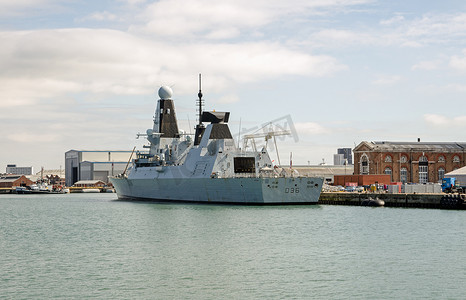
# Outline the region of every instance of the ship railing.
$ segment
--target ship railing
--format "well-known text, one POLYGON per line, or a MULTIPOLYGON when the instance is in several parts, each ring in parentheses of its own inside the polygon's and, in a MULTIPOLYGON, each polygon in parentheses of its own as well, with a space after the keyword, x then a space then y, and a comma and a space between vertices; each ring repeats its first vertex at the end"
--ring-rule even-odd
POLYGON ((233 176, 233 177, 238 178, 272 178, 285 177, 278 174, 274 173, 261 173, 257 174, 253 173, 235 173, 233 176))
POLYGON ((235 173, 233 176, 233 177, 238 178, 252 178, 257 177, 255 173, 235 173))

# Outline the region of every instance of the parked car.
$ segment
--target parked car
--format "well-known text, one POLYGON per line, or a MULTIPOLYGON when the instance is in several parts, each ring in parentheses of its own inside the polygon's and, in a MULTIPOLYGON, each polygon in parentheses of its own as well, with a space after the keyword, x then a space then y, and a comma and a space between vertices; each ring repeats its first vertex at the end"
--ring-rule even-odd
POLYGON ((354 186, 347 186, 345 189, 346 192, 355 192, 356 191, 356 187, 354 186))

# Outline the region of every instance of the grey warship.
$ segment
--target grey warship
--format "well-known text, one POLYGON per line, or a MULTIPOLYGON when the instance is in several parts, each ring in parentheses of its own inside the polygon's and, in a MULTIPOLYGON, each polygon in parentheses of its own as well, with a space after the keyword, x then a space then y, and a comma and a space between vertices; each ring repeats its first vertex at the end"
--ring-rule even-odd
POLYGON ((274 165, 265 146, 259 150, 253 149, 249 151, 237 147, 228 126, 230 112, 202 111, 203 101, 200 86, 197 100, 199 117, 194 136, 182 133, 178 128, 171 88, 163 85, 158 92, 160 98, 157 102, 154 119, 153 127, 142 134, 148 140, 147 151, 136 152, 135 157, 125 172, 117 176, 110 177, 119 199, 167 202, 185 202, 265 205, 263 204, 317 204, 323 184, 323 178, 317 177, 300 176, 291 172, 291 175, 274 165))

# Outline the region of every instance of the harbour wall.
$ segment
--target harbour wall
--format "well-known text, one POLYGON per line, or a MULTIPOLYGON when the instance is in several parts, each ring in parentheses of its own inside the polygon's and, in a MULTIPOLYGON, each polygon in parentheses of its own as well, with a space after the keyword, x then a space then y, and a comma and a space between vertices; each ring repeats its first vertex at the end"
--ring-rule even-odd
POLYGON ((384 206, 389 207, 403 207, 426 208, 449 209, 466 209, 466 195, 462 194, 428 193, 424 194, 418 193, 400 194, 378 193, 367 193, 345 192, 322 192, 319 199, 319 204, 328 205, 354 205, 359 206, 363 205, 363 201, 370 198, 375 199, 377 198, 385 202, 384 206))

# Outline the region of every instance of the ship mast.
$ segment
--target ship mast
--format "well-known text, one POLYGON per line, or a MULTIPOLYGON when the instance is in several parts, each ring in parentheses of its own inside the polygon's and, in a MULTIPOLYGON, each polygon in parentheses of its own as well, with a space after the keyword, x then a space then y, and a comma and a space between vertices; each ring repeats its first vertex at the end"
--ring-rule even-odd
POLYGON ((202 100, 202 96, 203 96, 201 89, 201 74, 199 74, 199 85, 198 100, 195 102, 198 106, 198 123, 196 126, 194 145, 199 145, 203 134, 205 130, 205 128, 202 122, 202 108, 204 104, 204 100, 202 100))
POLYGON ((199 98, 197 102, 198 106, 199 117, 199 121, 198 125, 202 125, 202 121, 201 123, 202 117, 202 110, 203 102, 202 97, 203 95, 201 89, 201 74, 199 74, 199 87, 198 98, 199 98))

